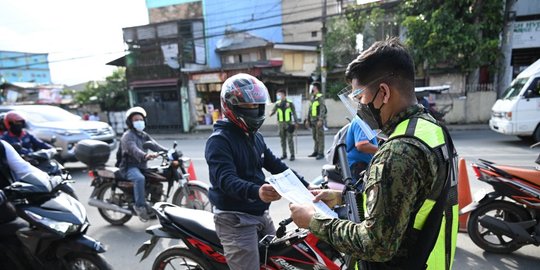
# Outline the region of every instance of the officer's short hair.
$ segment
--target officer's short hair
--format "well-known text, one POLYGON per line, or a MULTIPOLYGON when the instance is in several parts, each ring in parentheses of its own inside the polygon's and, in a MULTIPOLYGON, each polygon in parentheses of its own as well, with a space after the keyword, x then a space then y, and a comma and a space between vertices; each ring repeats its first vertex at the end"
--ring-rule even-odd
POLYGON ((408 94, 414 94, 414 62, 411 55, 398 38, 394 37, 385 40, 376 42, 370 47, 364 51, 354 60, 348 66, 345 73, 346 78, 349 82, 356 78, 361 85, 367 85, 378 82, 384 82, 398 89, 403 93, 408 94))
POLYGON ((281 88, 277 90, 276 93, 281 93, 286 94, 286 93, 285 89, 281 88))

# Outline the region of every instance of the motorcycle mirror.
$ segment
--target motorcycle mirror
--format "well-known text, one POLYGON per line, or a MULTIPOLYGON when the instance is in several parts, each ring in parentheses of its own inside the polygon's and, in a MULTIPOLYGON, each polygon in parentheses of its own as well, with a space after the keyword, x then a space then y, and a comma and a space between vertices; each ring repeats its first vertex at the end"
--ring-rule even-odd
POLYGON ((52 136, 50 140, 50 143, 54 145, 57 139, 56 136, 52 136))
POLYGON ((176 149, 177 145, 177 142, 175 141, 174 140, 173 149, 176 149))

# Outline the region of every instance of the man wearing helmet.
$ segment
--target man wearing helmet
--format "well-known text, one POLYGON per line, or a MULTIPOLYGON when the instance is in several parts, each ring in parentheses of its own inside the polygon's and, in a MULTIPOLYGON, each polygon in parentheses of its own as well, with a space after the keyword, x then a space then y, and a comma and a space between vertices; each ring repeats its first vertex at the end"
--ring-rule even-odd
POLYGON ((2 139, 9 143, 13 146, 17 145, 17 147, 14 147, 19 153, 25 155, 41 149, 49 149, 53 147, 48 144, 37 138, 24 129, 26 125, 26 122, 24 118, 21 114, 14 111, 11 111, 6 113, 3 120, 6 131, 3 134, 2 139))
POLYGON ((126 123, 128 130, 123 135, 120 142, 121 160, 119 166, 126 178, 134 183, 134 193, 135 205, 134 210, 142 221, 147 221, 150 217, 149 207, 146 202, 145 195, 145 178, 141 170, 147 169, 147 161, 157 157, 157 153, 149 153, 142 147, 144 142, 151 141, 161 150, 165 151, 166 149, 160 145, 144 131, 145 127, 146 111, 140 107, 132 107, 126 113, 126 123))
MULTIPOLYGON (((266 183, 263 168, 273 174, 281 173, 289 168, 280 159, 276 157, 266 145, 262 135, 258 131, 265 119, 265 105, 270 100, 266 86, 256 78, 250 75, 241 73, 231 77, 223 83, 221 91, 221 107, 226 118, 215 123, 213 133, 206 142, 205 156, 209 169, 209 176, 212 186, 209 192, 209 198, 214 207, 216 231, 223 247, 228 266, 232 269, 259 269, 260 265, 258 249, 258 240, 268 234, 275 234, 275 228, 272 220, 268 212, 270 202, 278 200, 280 196, 271 185, 266 183)), ((303 183, 308 186, 303 177, 299 176, 303 183)))

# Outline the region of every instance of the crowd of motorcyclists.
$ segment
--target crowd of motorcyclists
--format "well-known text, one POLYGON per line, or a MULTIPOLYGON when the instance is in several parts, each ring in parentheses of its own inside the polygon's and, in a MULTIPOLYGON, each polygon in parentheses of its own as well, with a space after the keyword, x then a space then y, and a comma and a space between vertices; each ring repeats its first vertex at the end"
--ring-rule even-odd
MULTIPOLYGON (((354 255, 359 264, 367 269, 403 268, 410 262, 416 265, 429 266, 436 264, 437 269, 450 269, 455 251, 456 218, 452 209, 455 205, 455 175, 452 171, 455 153, 451 139, 442 127, 417 101, 414 95, 414 65, 406 49, 395 39, 376 43, 352 62, 347 69, 347 78, 352 86, 346 97, 355 107, 354 118, 346 130, 347 160, 355 182, 361 181, 365 184, 356 192, 364 215, 360 223, 328 217, 317 212, 309 205, 290 204, 292 219, 299 227, 306 228, 341 252, 354 255), (422 256, 414 257, 415 249, 420 250, 422 256), (410 180, 400 177, 410 172, 410 180), (390 159, 396 162, 391 165, 387 163, 390 159), (444 211, 446 222, 441 222, 444 211)), ((256 78, 247 74, 237 74, 224 82, 221 92, 221 106, 226 118, 215 123, 213 132, 206 143, 205 158, 208 165, 211 186, 209 191, 217 234, 224 248, 224 254, 231 269, 259 269, 258 242, 262 235, 275 234, 275 228, 268 212, 270 203, 282 198, 273 186, 265 182, 264 169, 275 175, 289 168, 281 160, 288 157, 284 143, 281 158, 276 157, 265 143, 262 135, 258 132, 266 117, 264 109, 270 98, 266 86, 256 78)), ((37 138, 24 129, 25 121, 23 115, 13 111, 5 114, 2 123, 5 130, 0 142, 0 242, 18 242, 14 232, 29 225, 19 218, 2 190, 29 172, 34 172, 48 176, 22 158, 32 152, 53 147, 37 138)), ((144 142, 152 141, 159 146, 152 151, 165 151, 145 131, 147 113, 140 107, 132 107, 126 114, 127 131, 122 135, 119 153, 120 171, 127 180, 133 182, 134 210, 143 222, 150 219, 154 211, 144 198, 145 178, 143 174, 148 161, 159 156, 143 147, 144 142)), ((324 126, 326 109, 319 92, 320 84, 314 82, 310 107, 308 112, 309 126, 313 129, 314 151, 309 157, 324 158, 324 126)), ((340 191, 323 190, 307 182, 295 172, 303 184, 320 200, 331 206, 343 203, 340 191)), ((283 125, 282 135, 297 126, 297 118, 284 115, 295 111, 284 99, 278 114, 283 125)), ((290 161, 294 160, 294 147, 290 147, 290 161)), ((12 269, 12 265, 0 265, 2 269, 12 269)), ((8 259, 0 257, 0 263, 9 263, 8 259)), ((293 140, 283 135, 283 140, 293 140)))

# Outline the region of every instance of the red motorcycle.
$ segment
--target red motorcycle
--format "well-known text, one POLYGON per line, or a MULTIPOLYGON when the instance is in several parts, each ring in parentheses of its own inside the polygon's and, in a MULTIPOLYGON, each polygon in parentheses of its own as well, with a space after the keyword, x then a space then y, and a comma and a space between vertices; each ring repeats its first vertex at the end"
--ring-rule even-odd
MULTIPOLYGON (((137 251, 137 255, 143 253, 141 261, 145 259, 151 252, 160 238, 180 239, 183 244, 170 247, 159 254, 152 265, 152 270, 177 269, 188 269, 211 270, 229 269, 223 254, 223 250, 216 232, 212 213, 204 211, 183 208, 167 203, 157 203, 154 208, 160 224, 149 227, 146 232, 153 237, 144 243, 137 251)), ((265 270, 282 269, 328 269, 332 270, 347 269, 344 256, 334 249, 328 244, 318 239, 306 229, 298 229, 285 233, 285 228, 293 219, 287 219, 279 223, 280 224, 275 236, 269 234, 259 241, 259 250, 261 261, 261 269, 265 270)))
MULTIPOLYGON (((493 186, 494 191, 485 195, 480 201, 472 203, 462 209, 460 214, 471 213, 467 225, 467 231, 472 241, 481 248, 487 251, 497 253, 510 253, 525 245, 532 244, 536 246, 540 245, 540 169, 501 165, 485 160, 480 160, 481 163, 471 165, 478 179, 493 186)), ((540 155, 535 162, 540 165, 540 155)), ((530 147, 540 146, 540 142, 530 147)))

